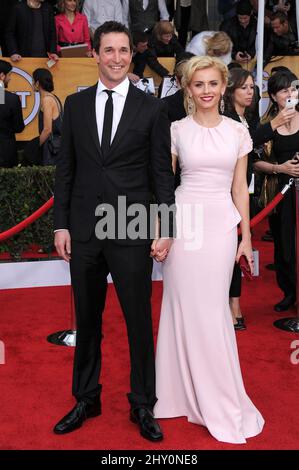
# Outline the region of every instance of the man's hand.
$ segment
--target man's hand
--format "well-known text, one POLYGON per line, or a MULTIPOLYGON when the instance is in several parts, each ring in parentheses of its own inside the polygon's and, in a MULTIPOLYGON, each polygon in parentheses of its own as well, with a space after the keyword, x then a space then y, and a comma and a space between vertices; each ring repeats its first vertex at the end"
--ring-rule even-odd
POLYGON ((155 258, 156 261, 161 262, 165 260, 168 254, 170 249, 173 242, 172 238, 167 239, 161 238, 154 240, 151 247, 151 256, 155 258))
POLYGON ((139 83, 138 82, 140 79, 141 78, 137 75, 130 72, 128 73, 127 74, 128 78, 131 82, 135 83, 139 83))
POLYGON ((236 52, 238 53, 236 54, 235 59, 237 62, 244 63, 250 60, 251 60, 251 56, 249 54, 240 52, 236 52))
POLYGON ((21 55, 17 54, 12 54, 10 58, 11 58, 12 62, 17 62, 21 61, 22 58, 21 55))
POLYGON ((60 256, 67 262, 69 262, 71 258, 71 239, 70 234, 68 230, 62 230, 55 233, 54 244, 58 254, 60 256))
POLYGON ((56 62, 60 61, 59 60, 59 56, 55 53, 48 53, 48 55, 49 59, 54 60, 56 62))

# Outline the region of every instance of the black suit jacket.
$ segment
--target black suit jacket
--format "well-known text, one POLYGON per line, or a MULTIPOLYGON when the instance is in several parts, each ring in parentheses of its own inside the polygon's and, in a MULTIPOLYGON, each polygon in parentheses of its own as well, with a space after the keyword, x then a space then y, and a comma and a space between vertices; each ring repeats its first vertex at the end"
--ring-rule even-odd
POLYGON ((162 99, 167 105, 168 111, 168 115, 171 122, 172 122, 183 119, 185 116, 186 118, 186 112, 184 106, 184 94, 182 89, 179 89, 177 92, 169 96, 167 96, 162 99))
MULTIPOLYGON (((170 206, 174 203, 174 178, 171 165, 170 142, 170 128, 166 107, 163 102, 142 92, 130 84, 122 116, 109 153, 104 159, 98 135, 95 108, 97 85, 68 97, 65 106, 61 150, 58 158, 55 189, 54 229, 68 228, 73 239, 86 242, 94 231, 97 220, 95 213, 96 206, 105 202, 116 208, 118 196, 126 196, 128 205, 135 203, 143 203, 148 210, 154 193, 158 204, 164 203, 170 206)), ((142 244, 151 242, 148 235, 146 239, 137 240, 117 239, 118 243, 131 244, 142 244)))
MULTIPOLYGON (((6 46, 10 56, 17 53, 25 57, 31 57, 31 34, 33 21, 31 9, 24 3, 17 3, 14 7, 11 12, 6 31, 6 46)), ((53 7, 47 2, 41 4, 41 10, 43 21, 43 26, 45 42, 47 52, 56 53, 56 33, 54 16, 53 11, 53 7)))
POLYGON ((0 149, 0 167, 11 167, 17 164, 17 149, 16 145, 15 134, 23 131, 25 126, 23 121, 21 103, 19 97, 15 94, 5 91, 5 103, 0 105, 0 143, 1 141, 0 149))

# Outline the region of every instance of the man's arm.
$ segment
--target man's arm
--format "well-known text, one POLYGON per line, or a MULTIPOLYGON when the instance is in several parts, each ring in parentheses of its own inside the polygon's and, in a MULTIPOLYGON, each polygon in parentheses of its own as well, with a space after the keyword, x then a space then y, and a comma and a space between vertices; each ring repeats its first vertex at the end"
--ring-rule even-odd
POLYGON ((90 0, 85 0, 84 3, 82 12, 87 18, 89 28, 91 28, 91 21, 90 4, 90 0))
POLYGON ((128 0, 123 0, 122 3, 123 17, 123 21, 126 26, 129 27, 130 18, 129 17, 129 4, 128 0))
POLYGON ((156 55, 151 49, 147 49, 145 53, 146 55, 146 61, 149 67, 160 76, 164 77, 170 74, 170 72, 164 67, 160 64, 156 55))
POLYGON ((158 0, 158 4, 160 15, 160 20, 164 20, 169 21, 169 13, 166 5, 165 0, 158 0))
POLYGON ((19 133, 23 131, 25 127, 25 125, 23 119, 22 111, 21 102, 18 96, 16 94, 16 102, 13 111, 13 129, 14 133, 19 133))
POLYGON ((54 230, 59 229, 69 229, 69 223, 70 201, 75 169, 75 153, 72 130, 71 127, 71 113, 69 101, 67 97, 65 104, 63 124, 62 132, 61 147, 57 159, 55 184, 54 199, 54 230))
POLYGON ((15 35, 16 30, 17 14, 17 6, 14 6, 10 14, 7 27, 6 30, 5 37, 6 35, 6 43, 9 55, 10 56, 14 55, 15 54, 19 54, 19 51, 15 35))
POLYGON ((122 5, 120 0, 118 0, 116 4, 115 11, 115 21, 122 23, 124 22, 123 9, 122 5))
MULTIPOLYGON (((152 178, 154 186, 154 191, 158 205, 165 204, 169 209, 174 207, 175 202, 174 191, 174 174, 172 169, 172 165, 170 137, 170 122, 168 118, 167 106, 164 102, 159 101, 154 113, 150 139, 151 159, 151 164, 152 178)), ((169 221, 169 231, 164 232, 163 228, 164 224, 162 219, 161 228, 161 237, 172 237, 174 234, 174 215, 170 210, 169 221)))
POLYGON ((56 54, 57 52, 57 48, 56 29, 54 17, 53 8, 50 4, 49 7, 45 12, 48 17, 49 25, 49 49, 48 53, 56 54))

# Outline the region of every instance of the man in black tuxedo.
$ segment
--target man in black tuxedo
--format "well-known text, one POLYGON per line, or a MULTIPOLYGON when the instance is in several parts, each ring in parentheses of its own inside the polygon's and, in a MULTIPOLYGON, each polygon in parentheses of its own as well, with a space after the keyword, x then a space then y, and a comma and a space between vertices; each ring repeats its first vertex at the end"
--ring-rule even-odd
MULTIPOLYGON (((63 434, 80 427, 86 418, 101 414, 99 374, 101 366, 101 325, 107 289, 107 274, 111 273, 127 326, 131 363, 131 390, 128 396, 131 408, 130 419, 138 424, 142 435, 149 440, 158 441, 164 437, 152 413, 153 407, 156 401, 154 355, 150 302, 152 262, 151 255, 162 261, 170 248, 173 231, 173 223, 166 234, 152 242, 148 233, 145 238, 139 237, 133 239, 128 236, 110 235, 108 239, 99 239, 95 234, 95 226, 104 220, 108 204, 117 209, 119 196, 126 196, 127 205, 134 203, 142 204, 148 215, 152 196, 152 188, 158 204, 164 203, 168 208, 174 204, 174 179, 171 165, 170 142, 170 128, 165 105, 161 101, 142 92, 129 83, 127 75, 132 57, 132 40, 127 28, 120 23, 109 21, 100 26, 95 32, 94 43, 94 56, 98 64, 100 80, 96 85, 86 90, 68 97, 65 104, 62 144, 57 166, 54 209, 55 245, 60 256, 70 262, 71 276, 76 308, 77 332, 73 380, 73 393, 78 403, 54 428, 54 433, 63 434), (96 206, 102 215, 99 222, 95 214, 96 206)), ((122 226, 126 227, 131 219, 127 218, 122 226)), ((126 206, 120 215, 125 218, 126 206)))
POLYGON ((0 143, 1 141, 0 150, 0 167, 4 167, 9 168, 17 165, 17 150, 15 134, 23 131, 25 127, 22 114, 21 102, 19 98, 16 94, 8 92, 6 89, 10 80, 10 78, 12 67, 10 63, 0 59, 0 143))

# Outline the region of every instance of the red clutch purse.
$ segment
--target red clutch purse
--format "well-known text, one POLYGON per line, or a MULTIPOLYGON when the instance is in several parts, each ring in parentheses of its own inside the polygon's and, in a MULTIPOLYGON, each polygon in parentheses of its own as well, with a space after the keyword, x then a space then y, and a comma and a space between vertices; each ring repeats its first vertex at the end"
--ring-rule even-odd
POLYGON ((250 267, 246 257, 243 255, 242 255, 239 260, 239 262, 240 268, 244 276, 247 280, 251 281, 255 278, 254 277, 251 273, 250 267))

